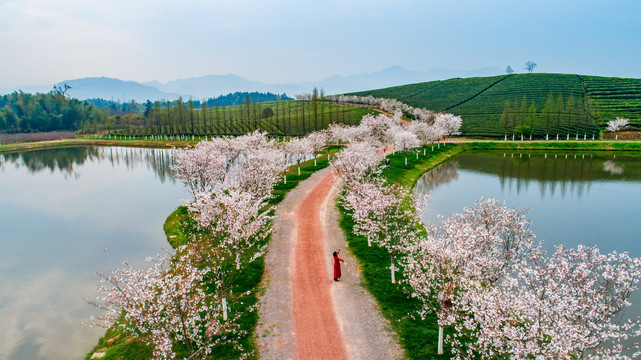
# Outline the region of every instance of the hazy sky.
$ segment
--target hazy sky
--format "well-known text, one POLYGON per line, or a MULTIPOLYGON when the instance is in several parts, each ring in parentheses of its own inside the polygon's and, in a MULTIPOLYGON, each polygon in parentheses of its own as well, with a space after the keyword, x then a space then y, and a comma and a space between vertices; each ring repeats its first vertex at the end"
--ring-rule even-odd
POLYGON ((508 64, 520 73, 526 60, 538 62, 537 71, 641 78, 641 0, 544 0, 526 1, 504 0, 393 0, 388 1, 368 0, 228 0, 224 1, 104 0, 0 0, 0 87, 33 84, 47 84, 80 77, 105 76, 138 81, 158 80, 163 81, 209 74, 236 74, 250 79, 273 83, 318 80, 334 74, 346 75, 365 72, 374 72, 395 64, 413 70, 427 70, 437 67, 466 70, 494 66, 504 69, 508 64))

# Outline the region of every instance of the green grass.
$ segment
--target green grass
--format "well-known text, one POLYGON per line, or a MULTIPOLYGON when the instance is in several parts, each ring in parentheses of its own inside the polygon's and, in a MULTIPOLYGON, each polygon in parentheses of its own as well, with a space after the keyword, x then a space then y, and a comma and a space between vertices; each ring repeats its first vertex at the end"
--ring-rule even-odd
MULTIPOLYGON (((240 339, 239 343, 247 351, 254 351, 253 359, 257 358, 258 353, 254 339, 254 331, 258 321, 258 312, 247 312, 246 309, 256 304, 258 300, 257 295, 262 292, 261 283, 264 271, 264 256, 252 263, 240 273, 233 285, 232 292, 237 294, 251 290, 250 294, 234 300, 235 307, 232 311, 243 313, 239 320, 240 328, 247 331, 247 335, 240 339)), ((101 349, 107 352, 105 359, 128 359, 143 360, 152 359, 152 349, 140 341, 123 334, 121 330, 112 326, 94 348, 85 358, 89 359, 93 353, 101 349), (107 342, 120 334, 120 337, 108 346, 107 342)), ((287 174, 287 184, 281 182, 276 185, 273 192, 273 197, 269 202, 272 206, 280 203, 287 193, 302 181, 308 178, 315 172, 328 166, 327 152, 323 152, 317 159, 316 167, 313 160, 301 163, 301 171, 299 176, 297 166, 290 167, 287 174)), ((186 206, 180 206, 168 216, 164 225, 164 230, 168 241, 173 248, 187 243, 186 230, 192 223, 186 206)), ((230 359, 239 358, 240 354, 230 345, 218 347, 210 359, 230 359)), ((328 148, 331 153, 338 151, 339 147, 333 146, 328 148)))
POLYGON ((561 118, 558 131, 563 134, 575 135, 578 122, 580 136, 586 131, 590 137, 594 123, 603 128, 608 121, 618 117, 629 118, 633 128, 641 128, 641 79, 610 78, 567 74, 517 74, 490 77, 457 79, 421 83, 355 93, 356 95, 394 98, 416 107, 423 107, 437 111, 447 111, 463 117, 462 133, 467 136, 486 137, 501 137, 505 132, 499 121, 507 101, 520 103, 525 95, 529 104, 535 104, 537 112, 533 125, 534 136, 541 137, 547 132, 554 134, 556 129, 554 124, 547 125, 543 111, 548 95, 552 95, 555 100, 561 95, 565 105, 558 111, 561 118), (568 108, 567 101, 571 95, 574 100, 574 105, 568 108))

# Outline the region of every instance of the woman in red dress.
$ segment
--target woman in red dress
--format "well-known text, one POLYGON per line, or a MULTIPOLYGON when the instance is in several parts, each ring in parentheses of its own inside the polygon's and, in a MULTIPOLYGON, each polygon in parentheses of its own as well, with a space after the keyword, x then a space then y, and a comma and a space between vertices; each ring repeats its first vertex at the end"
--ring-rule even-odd
POLYGON ((339 250, 335 252, 333 252, 334 262, 334 281, 339 281, 341 274, 340 261, 345 262, 344 260, 338 257, 339 252, 341 251, 339 250))

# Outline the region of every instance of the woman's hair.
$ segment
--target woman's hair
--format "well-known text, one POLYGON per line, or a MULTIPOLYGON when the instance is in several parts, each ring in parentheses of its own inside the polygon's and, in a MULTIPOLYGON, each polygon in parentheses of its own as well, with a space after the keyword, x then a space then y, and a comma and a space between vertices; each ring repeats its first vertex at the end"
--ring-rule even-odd
POLYGON ((337 256, 337 252, 335 250, 333 253, 334 258, 335 257, 337 256))

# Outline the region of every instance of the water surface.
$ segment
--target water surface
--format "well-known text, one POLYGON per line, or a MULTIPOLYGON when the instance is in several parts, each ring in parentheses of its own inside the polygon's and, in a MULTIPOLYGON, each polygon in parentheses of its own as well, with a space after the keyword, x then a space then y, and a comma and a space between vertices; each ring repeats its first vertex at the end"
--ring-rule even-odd
POLYGON ((81 359, 103 333, 104 329, 87 327, 81 322, 100 312, 85 303, 84 298, 95 298, 98 278, 94 272, 110 272, 121 266, 125 259, 137 267, 145 266, 145 257, 154 255, 170 247, 165 238, 162 226, 166 217, 189 195, 170 177, 171 150, 122 148, 72 147, 0 155, 0 285, 0 359, 81 359))
POLYGON ((605 153, 483 152, 465 152, 425 174, 417 183, 415 191, 419 192, 432 191, 429 208, 422 218, 427 222, 438 223, 438 215, 448 216, 469 206, 482 197, 491 197, 506 201, 510 207, 529 208, 528 217, 533 221, 539 238, 545 241, 545 248, 552 249, 557 243, 572 247, 578 244, 595 245, 605 251, 627 251, 634 256, 641 256, 641 232, 637 220, 641 206, 641 157, 623 153, 605 153))

